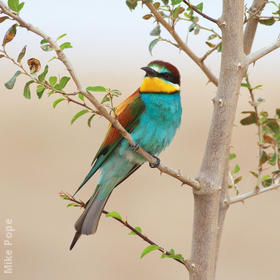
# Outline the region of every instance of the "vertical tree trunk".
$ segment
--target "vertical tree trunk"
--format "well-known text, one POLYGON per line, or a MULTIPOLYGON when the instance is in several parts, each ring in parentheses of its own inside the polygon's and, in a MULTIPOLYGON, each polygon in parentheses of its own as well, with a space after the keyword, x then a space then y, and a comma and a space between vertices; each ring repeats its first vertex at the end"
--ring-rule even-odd
POLYGON ((245 69, 243 62, 244 61, 243 42, 243 18, 244 0, 223 0, 223 12, 222 16, 219 20, 223 38, 222 51, 221 67, 218 87, 216 96, 213 100, 214 108, 210 130, 202 164, 198 177, 202 185, 201 191, 194 191, 194 199, 195 201, 192 252, 191 261, 197 266, 190 274, 190 280, 213 280, 215 277, 215 270, 221 232, 218 228, 222 228, 226 210, 220 207, 223 203, 225 192, 227 185, 226 173, 228 172, 228 151, 231 140, 233 126, 238 100, 240 86, 245 69))

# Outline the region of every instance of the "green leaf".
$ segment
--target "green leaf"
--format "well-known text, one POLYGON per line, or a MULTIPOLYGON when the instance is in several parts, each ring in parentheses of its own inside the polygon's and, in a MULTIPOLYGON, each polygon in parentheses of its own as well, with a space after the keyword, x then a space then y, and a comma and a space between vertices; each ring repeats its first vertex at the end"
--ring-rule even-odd
POLYGON ((78 98, 83 101, 84 101, 84 95, 80 93, 78 93, 78 98))
POLYGON ((257 89, 262 87, 264 85, 258 85, 253 88, 253 89, 257 89))
POLYGON ((217 37, 217 35, 215 34, 211 34, 208 38, 208 40, 211 40, 217 37))
POLYGON ((161 32, 160 25, 157 25, 150 33, 151 36, 159 36, 161 32))
POLYGON ((272 118, 268 119, 265 123, 265 125, 269 127, 274 133, 276 133, 280 132, 278 122, 277 123, 276 119, 273 119, 272 118))
POLYGON ((169 1, 170 0, 162 0, 162 1, 164 5, 168 5, 169 1))
POLYGON ((234 175, 235 174, 239 172, 240 170, 240 166, 237 164, 236 164, 233 170, 234 175))
POLYGON ((66 200, 70 200, 70 198, 66 195, 63 193, 59 193, 59 195, 62 199, 66 200))
POLYGON ((264 164, 269 158, 266 152, 264 151, 263 150, 261 156, 260 160, 260 164, 264 164))
POLYGON ((89 110, 85 109, 78 112, 78 113, 74 115, 71 121, 71 125, 80 117, 89 112, 89 110))
MULTIPOLYGON (((137 226, 136 225, 135 229, 137 232, 142 233, 142 231, 141 227, 137 226)), ((136 233, 132 231, 127 234, 131 235, 136 235, 136 233)))
POLYGON ((260 18, 259 23, 264 25, 269 26, 273 25, 275 22, 275 18, 273 17, 271 17, 267 19, 261 19, 260 18))
POLYGON ((150 245, 148 246, 143 250, 141 255, 140 257, 142 258, 146 255, 151 252, 159 249, 161 247, 157 245, 150 245))
POLYGON ((39 99, 42 97, 44 90, 45 92, 45 87, 42 85, 38 85, 36 91, 37 95, 39 99))
POLYGON ((17 8, 17 12, 19 13, 23 7, 24 6, 24 2, 23 2, 19 4, 17 8))
POLYGON ((154 40, 150 42, 149 47, 149 51, 152 56, 152 51, 155 46, 160 40, 158 39, 154 39, 154 40))
POLYGON ((107 90, 105 87, 101 86, 90 86, 86 88, 87 91, 98 92, 106 92, 107 90))
POLYGON ((18 63, 21 63, 21 61, 24 56, 25 55, 27 46, 25 45, 19 54, 17 60, 18 63))
POLYGON ((229 156, 229 160, 231 160, 237 157, 238 156, 234 153, 231 153, 229 156))
POLYGON ((40 42, 40 44, 47 44, 49 42, 45 39, 42 39, 40 42))
POLYGON ((245 87, 249 89, 251 88, 251 85, 248 83, 241 83, 241 87, 245 87))
POLYGON ((101 105, 102 104, 106 102, 110 101, 110 97, 107 95, 105 95, 101 101, 101 105))
POLYGON ((118 212, 114 211, 108 213, 107 212, 106 217, 112 217, 122 221, 122 217, 121 216, 118 212))
POLYGON ((249 172, 255 177, 258 178, 258 174, 256 172, 252 171, 249 172))
POLYGON ((16 80, 16 79, 21 73, 22 72, 18 70, 14 75, 9 81, 5 83, 5 87, 8 89, 12 89, 14 87, 16 80))
POLYGON ((2 45, 4 48, 5 46, 5 45, 13 40, 15 36, 17 31, 16 29, 18 25, 19 24, 15 24, 11 26, 6 33, 3 40, 2 45))
POLYGON ((202 12, 203 8, 203 2, 202 2, 197 5, 195 7, 202 12))
POLYGON ((24 97, 27 99, 31 99, 31 97, 30 84, 34 83, 34 81, 32 80, 30 81, 25 84, 24 91, 24 97))
POLYGON ((38 76, 39 81, 43 82, 44 81, 46 76, 48 72, 48 65, 46 65, 43 72, 38 76))
POLYGON ((73 48, 70 42, 66 42, 60 45, 60 49, 63 50, 69 48, 73 48))
POLYGON ((10 9, 16 12, 17 12, 17 8, 19 4, 19 0, 8 0, 8 5, 10 9))
POLYGON ((274 152, 271 157, 271 159, 267 162, 271 165, 275 165, 276 161, 276 153, 274 152))
POLYGON ((276 110, 276 114, 279 119, 280 119, 280 108, 277 108, 276 110))
POLYGON ((196 25, 193 23, 189 26, 189 29, 188 27, 189 32, 192 32, 195 28, 196 25))
POLYGON ((137 1, 139 0, 126 0, 126 5, 130 8, 128 9, 133 10, 136 8, 137 4, 137 1))
POLYGON ((63 101, 66 100, 66 99, 62 97, 63 98, 56 99, 53 103, 53 108, 55 109, 58 104, 63 101))
POLYGON ((72 207, 82 207, 82 206, 76 203, 72 203, 74 202, 67 204, 66 206, 67 208, 72 207))
POLYGON ((70 77, 65 76, 61 78, 59 83, 55 85, 55 86, 54 88, 58 90, 62 90, 67 84, 70 79, 70 77))
POLYGON ((57 82, 57 77, 56 76, 52 76, 49 78, 49 82, 51 86, 54 86, 57 82))
POLYGON ((49 62, 53 60, 58 58, 56 57, 58 56, 53 56, 52 58, 47 61, 49 62))
POLYGON ((57 37, 56 41, 66 36, 68 34, 65 33, 57 37))
POLYGON ((238 184, 242 179, 242 176, 238 176, 240 177, 234 179, 234 184, 238 184))
POLYGON ((222 44, 220 44, 217 50, 217 52, 222 52, 222 44))
POLYGON ((7 16, 2 16, 4 17, 0 17, 0 23, 4 22, 7 18, 8 19, 10 18, 7 16))
POLYGON ((249 114, 249 116, 241 120, 240 122, 242 125, 246 125, 257 124, 257 116, 255 112, 253 111, 243 111, 242 114, 249 114))
POLYGON ((147 14, 142 17, 144 20, 148 20, 154 16, 151 14, 147 14))
POLYGON ((88 126, 91 127, 91 124, 92 120, 96 114, 92 114, 89 118, 87 124, 88 122, 88 126))
POLYGON ((206 41, 205 43, 211 48, 217 47, 215 46, 217 45, 210 42, 206 41))
POLYGON ((182 2, 182 0, 171 0, 172 5, 176 5, 182 2))

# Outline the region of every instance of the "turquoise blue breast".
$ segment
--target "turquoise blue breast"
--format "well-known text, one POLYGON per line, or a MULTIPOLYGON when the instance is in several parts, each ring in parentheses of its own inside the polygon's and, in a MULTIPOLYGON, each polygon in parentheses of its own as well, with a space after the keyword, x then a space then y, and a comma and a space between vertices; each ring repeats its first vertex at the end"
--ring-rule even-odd
POLYGON ((179 126, 180 126, 182 110, 181 106, 180 95, 179 93, 171 94, 149 93, 141 93, 141 97, 145 105, 145 110, 142 114, 138 125, 131 134, 132 137, 135 143, 138 143, 143 149, 152 154, 157 155, 170 144, 179 126))

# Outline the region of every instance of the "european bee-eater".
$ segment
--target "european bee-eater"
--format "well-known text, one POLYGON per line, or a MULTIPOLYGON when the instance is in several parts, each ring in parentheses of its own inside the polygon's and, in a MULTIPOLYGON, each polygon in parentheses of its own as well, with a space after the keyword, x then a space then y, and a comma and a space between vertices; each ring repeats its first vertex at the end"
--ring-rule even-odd
POLYGON ((73 248, 81 234, 89 235, 96 232, 99 220, 105 205, 114 188, 125 180, 145 162, 144 158, 136 152, 137 146, 141 147, 155 157, 170 144, 180 124, 182 111, 180 97, 180 74, 176 67, 166 62, 157 60, 149 63, 147 67, 140 68, 146 73, 141 86, 130 96, 117 107, 115 112, 119 121, 122 125, 131 135, 136 147, 131 147, 127 141, 119 134, 118 130, 110 125, 104 141, 97 153, 93 161, 93 165, 90 171, 76 192, 77 193, 96 172, 99 168, 101 173, 94 193, 88 201, 84 211, 75 224, 76 233, 69 250, 73 248))

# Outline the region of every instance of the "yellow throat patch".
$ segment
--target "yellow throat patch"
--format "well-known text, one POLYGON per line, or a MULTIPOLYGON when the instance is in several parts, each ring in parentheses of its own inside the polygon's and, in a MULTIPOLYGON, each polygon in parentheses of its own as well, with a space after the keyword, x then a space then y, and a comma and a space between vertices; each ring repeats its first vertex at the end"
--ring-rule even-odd
POLYGON ((173 93, 179 90, 179 86, 167 82, 160 78, 156 77, 145 77, 142 84, 140 88, 140 92, 154 92, 173 93))

